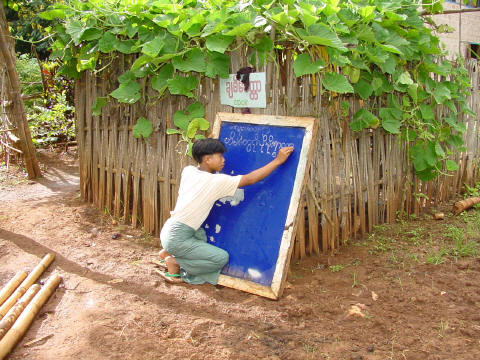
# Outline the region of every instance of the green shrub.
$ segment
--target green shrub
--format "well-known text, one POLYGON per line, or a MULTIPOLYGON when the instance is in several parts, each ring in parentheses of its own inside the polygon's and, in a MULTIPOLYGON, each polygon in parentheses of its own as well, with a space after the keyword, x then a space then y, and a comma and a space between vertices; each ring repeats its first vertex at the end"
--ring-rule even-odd
POLYGON ((38 146, 46 145, 52 143, 69 141, 75 138, 74 107, 67 103, 65 91, 53 94, 52 105, 42 106, 34 105, 32 113, 28 114, 28 119, 34 144, 38 146))

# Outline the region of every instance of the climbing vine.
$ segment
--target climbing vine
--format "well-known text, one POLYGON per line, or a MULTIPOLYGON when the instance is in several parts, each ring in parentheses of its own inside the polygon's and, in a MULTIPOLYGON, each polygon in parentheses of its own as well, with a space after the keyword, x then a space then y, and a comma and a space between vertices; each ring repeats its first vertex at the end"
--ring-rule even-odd
MULTIPOLYGON (((131 104, 144 99, 142 82, 147 78, 160 97, 166 95, 180 95, 194 99, 200 76, 212 78, 229 76, 230 53, 241 42, 250 48, 250 62, 261 66, 266 62, 275 60, 273 49, 291 49, 294 72, 298 77, 313 74, 320 79, 324 94, 353 94, 366 101, 373 96, 387 99, 379 108, 360 109, 353 116, 349 127, 354 131, 381 126, 386 132, 399 135, 410 143, 409 153, 418 176, 424 180, 433 179, 439 172, 457 169, 457 164, 451 160, 452 153, 463 149, 462 134, 466 128, 458 119, 463 114, 474 115, 466 103, 470 82, 467 72, 461 64, 457 66, 442 58, 444 53, 431 19, 419 14, 419 5, 431 12, 441 11, 443 1, 437 0, 260 0, 238 1, 210 0, 142 0, 133 2, 126 0, 71 0, 56 5, 39 15, 46 20, 61 19, 55 30, 56 35, 52 56, 63 58, 62 73, 77 79, 82 71, 103 69, 117 53, 139 54, 130 69, 118 78, 119 87, 108 95, 123 103, 131 104), (435 110, 438 104, 449 110, 442 114, 435 110)), ((202 104, 197 101, 174 115, 175 129, 169 129, 167 133, 179 133, 187 143, 201 136, 201 132, 209 127, 202 104)), ((141 117, 137 131, 139 137, 152 132, 146 119, 141 117)), ((93 112, 98 115, 109 98, 98 98, 93 107, 93 112)), ((342 112, 348 112, 342 102, 342 112)))

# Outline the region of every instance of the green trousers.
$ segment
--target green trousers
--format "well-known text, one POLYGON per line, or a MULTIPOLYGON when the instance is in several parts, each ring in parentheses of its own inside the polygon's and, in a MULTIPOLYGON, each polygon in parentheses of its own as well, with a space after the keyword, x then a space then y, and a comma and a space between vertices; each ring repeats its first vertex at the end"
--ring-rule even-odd
POLYGON ((164 249, 169 253, 174 256, 180 267, 180 274, 184 282, 192 284, 199 284, 208 283, 216 285, 221 270, 228 261, 229 256, 226 251, 217 247, 207 243, 207 239, 205 231, 202 227, 196 230, 182 223, 169 219, 163 227, 160 236, 161 243, 164 249))

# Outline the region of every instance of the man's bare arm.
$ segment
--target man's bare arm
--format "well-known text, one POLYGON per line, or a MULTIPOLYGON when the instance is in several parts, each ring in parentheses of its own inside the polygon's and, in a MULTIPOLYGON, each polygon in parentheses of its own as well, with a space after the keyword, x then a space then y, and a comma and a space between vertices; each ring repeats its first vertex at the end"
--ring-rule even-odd
POLYGON ((269 163, 264 166, 253 171, 247 174, 242 176, 238 187, 242 187, 254 184, 262 180, 273 172, 275 169, 286 161, 293 151, 295 149, 292 147, 285 147, 280 149, 276 158, 269 163))

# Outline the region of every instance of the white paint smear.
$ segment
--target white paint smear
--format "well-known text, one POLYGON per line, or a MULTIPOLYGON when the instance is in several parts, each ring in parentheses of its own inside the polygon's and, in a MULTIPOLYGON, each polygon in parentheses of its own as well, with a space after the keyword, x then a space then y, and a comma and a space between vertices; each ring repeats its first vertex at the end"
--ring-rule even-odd
POLYGON ((235 206, 245 199, 244 194, 244 190, 242 189, 237 189, 235 192, 234 196, 230 196, 224 197, 218 200, 224 204, 229 201, 231 206, 235 206))
POLYGON ((256 269, 249 268, 248 271, 247 271, 251 278, 256 279, 260 278, 262 276, 260 271, 259 271, 256 269))
POLYGON ((216 224, 215 230, 215 234, 216 232, 218 234, 221 230, 221 226, 218 224, 216 224))
POLYGON ((210 240, 211 242, 215 242, 215 240, 213 236, 210 236, 210 240))
POLYGON ((205 226, 206 229, 209 229, 209 225, 207 223, 205 226))

